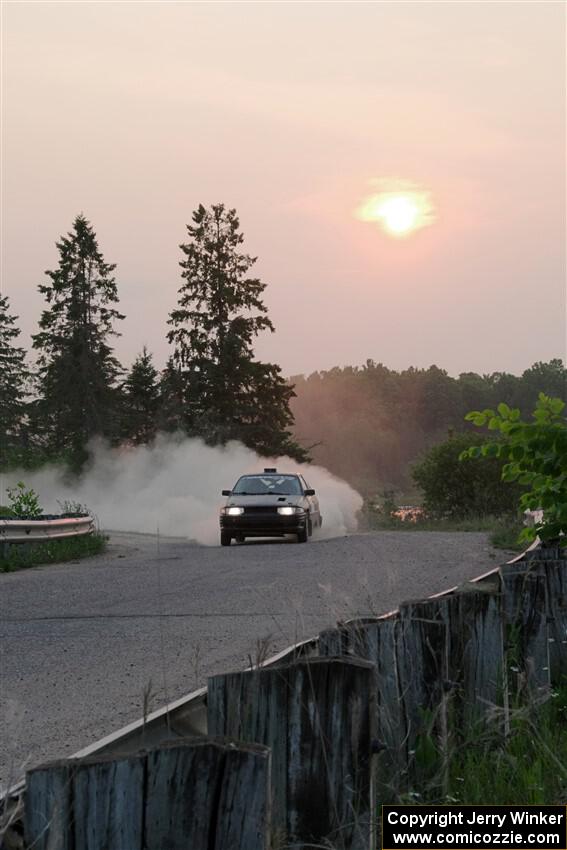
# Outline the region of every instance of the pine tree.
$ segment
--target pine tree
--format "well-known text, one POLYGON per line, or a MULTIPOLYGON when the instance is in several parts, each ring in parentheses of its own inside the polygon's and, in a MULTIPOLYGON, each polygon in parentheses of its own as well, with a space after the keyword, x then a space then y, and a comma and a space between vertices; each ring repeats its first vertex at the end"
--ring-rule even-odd
POLYGON ((186 414, 186 386, 181 369, 174 359, 170 357, 160 377, 159 388, 159 403, 157 420, 158 430, 171 433, 176 432, 190 432, 190 427, 186 414))
POLYGON ((289 404, 294 394, 293 388, 283 379, 279 366, 255 361, 252 342, 262 330, 274 330, 261 297, 266 285, 257 278, 247 276, 256 259, 238 249, 244 240, 236 213, 220 204, 207 209, 201 205, 192 215, 193 224, 187 226, 189 241, 180 246, 184 256, 180 263, 184 282, 179 290, 178 307, 170 313, 168 340, 174 344, 174 359, 183 376, 186 426, 189 433, 200 435, 211 444, 223 444, 232 439, 237 440, 265 455, 288 454, 300 460, 306 460, 306 452, 293 441, 289 428, 294 423, 289 404))
POLYGON ((0 463, 2 467, 18 461, 22 444, 22 434, 25 417, 25 405, 30 375, 25 362, 26 354, 24 349, 16 346, 14 342, 21 333, 16 324, 18 317, 9 313, 9 296, 0 296, 0 463))
POLYGON ((125 318, 114 306, 118 301, 116 282, 112 274, 116 265, 106 264, 99 249, 95 232, 83 215, 75 217, 72 231, 56 243, 59 251, 58 269, 45 272, 50 281, 38 287, 49 305, 43 312, 40 321, 40 332, 33 337, 33 346, 39 350, 39 373, 40 396, 36 411, 37 419, 43 423, 44 436, 50 452, 57 456, 65 456, 74 468, 80 468, 87 457, 87 444, 94 435, 101 435, 111 439, 116 436, 117 428, 118 395, 116 385, 121 369, 108 343, 108 337, 116 334, 112 322, 125 318))
POLYGON ((153 365, 152 356, 144 345, 141 355, 136 358, 126 379, 123 390, 124 414, 124 435, 136 445, 149 443, 155 438, 157 427, 157 416, 159 404, 159 396, 158 373, 153 365))

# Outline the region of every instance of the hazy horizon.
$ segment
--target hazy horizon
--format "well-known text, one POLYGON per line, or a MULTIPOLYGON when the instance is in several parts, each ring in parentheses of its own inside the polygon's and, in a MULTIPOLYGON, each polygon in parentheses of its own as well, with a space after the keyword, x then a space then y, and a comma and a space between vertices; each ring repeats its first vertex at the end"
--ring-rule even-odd
POLYGON ((435 364, 451 373, 508 371, 518 374, 537 361, 566 357, 565 222, 565 7, 564 3, 275 4, 43 3, 3 3, 3 233, 2 286, 23 331, 20 343, 28 348, 44 303, 36 288, 57 262, 56 242, 81 211, 92 222, 106 261, 115 264, 123 321, 115 352, 126 366, 146 344, 161 367, 170 351, 165 339, 167 314, 175 306, 180 279, 179 246, 196 205, 222 202, 237 209, 245 236, 244 249, 259 258, 254 270, 268 285, 264 298, 277 333, 257 339, 256 356, 278 363, 286 376, 376 360, 395 370, 435 364), (397 239, 360 212, 383 186, 411 191, 429 206, 424 226, 397 239))

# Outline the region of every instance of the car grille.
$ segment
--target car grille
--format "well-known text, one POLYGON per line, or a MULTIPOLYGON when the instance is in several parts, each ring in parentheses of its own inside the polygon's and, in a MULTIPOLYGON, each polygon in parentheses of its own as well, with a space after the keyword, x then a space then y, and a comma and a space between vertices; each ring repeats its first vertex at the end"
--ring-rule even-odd
POLYGON ((277 514, 277 506, 246 506, 244 509, 245 514, 277 514))

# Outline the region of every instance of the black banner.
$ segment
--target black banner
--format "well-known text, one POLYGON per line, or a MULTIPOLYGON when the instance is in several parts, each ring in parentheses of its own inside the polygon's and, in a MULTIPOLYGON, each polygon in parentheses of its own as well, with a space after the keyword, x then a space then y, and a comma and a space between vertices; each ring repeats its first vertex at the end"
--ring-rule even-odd
POLYGON ((466 850, 497 850, 502 847, 508 850, 526 850, 533 847, 542 850, 567 850, 567 806, 447 806, 383 805, 382 810, 382 850, 445 850, 451 848, 466 850))

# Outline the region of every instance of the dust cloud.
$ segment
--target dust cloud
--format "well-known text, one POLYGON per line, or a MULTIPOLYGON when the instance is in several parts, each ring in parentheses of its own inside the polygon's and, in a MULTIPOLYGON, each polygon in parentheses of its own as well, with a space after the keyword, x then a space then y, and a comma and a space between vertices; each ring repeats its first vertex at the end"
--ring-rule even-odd
POLYGON ((218 513, 223 500, 220 490, 231 488, 240 475, 273 466, 284 472, 300 471, 318 494, 324 527, 315 533, 321 538, 336 537, 357 529, 356 515, 362 504, 362 497, 346 483, 319 466, 298 463, 288 458, 265 459, 238 443, 230 443, 223 447, 209 447, 202 440, 160 435, 152 446, 110 448, 100 442, 92 446, 92 462, 79 480, 67 481, 61 467, 47 466, 33 472, 15 471, 4 476, 3 490, 21 480, 38 492, 44 512, 60 513, 59 501, 70 500, 86 505, 97 518, 101 529, 142 532, 187 537, 205 545, 216 545, 219 541, 218 513))

